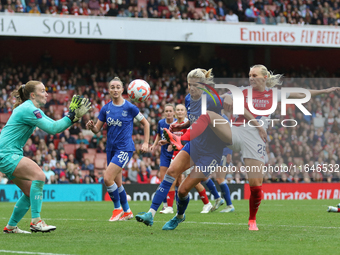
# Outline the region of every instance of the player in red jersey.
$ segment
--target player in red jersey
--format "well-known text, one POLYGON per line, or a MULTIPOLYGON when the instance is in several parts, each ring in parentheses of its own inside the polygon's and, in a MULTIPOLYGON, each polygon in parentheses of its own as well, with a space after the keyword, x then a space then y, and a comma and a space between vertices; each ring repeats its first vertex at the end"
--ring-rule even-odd
MULTIPOLYGON (((192 140, 199 136, 209 125, 217 136, 223 141, 230 144, 229 148, 236 152, 241 151, 245 166, 251 169, 248 173, 250 189, 251 193, 249 201, 249 223, 248 221, 249 230, 258 230, 256 223, 256 216, 261 200, 262 196, 263 166, 265 162, 266 145, 265 145, 267 137, 266 129, 270 119, 270 115, 265 115, 259 116, 255 114, 251 114, 249 109, 247 100, 249 91, 252 91, 252 106, 258 110, 267 110, 272 107, 273 99, 273 87, 282 84, 280 80, 282 75, 278 74, 274 75, 268 71, 266 67, 262 65, 256 65, 250 68, 249 77, 250 86, 243 89, 245 113, 246 114, 234 117, 232 128, 228 123, 224 124, 214 125, 214 121, 218 119, 222 119, 222 116, 212 111, 207 111, 207 115, 201 115, 193 125, 189 136, 188 132, 181 138, 177 137, 173 140, 192 140), (245 124, 243 127, 242 123, 250 121, 252 126, 245 124), (264 126, 259 123, 260 119, 264 126)), ((333 87, 328 89, 318 90, 309 90, 312 97, 323 94, 328 94, 335 91, 339 91, 340 88, 333 87)), ((288 93, 286 98, 293 99, 302 99, 307 96, 303 93, 288 93)), ((190 123, 186 123, 179 125, 174 125, 170 127, 170 131, 176 131, 188 127, 190 123)), ((232 96, 224 95, 224 103, 229 104, 229 110, 232 110, 232 96)), ((277 99, 281 100, 281 92, 279 89, 277 99)))
MULTIPOLYGON (((170 189, 167 196, 167 207, 164 208, 160 213, 168 214, 169 213, 173 213, 173 203, 176 192, 177 194, 177 189, 182 181, 183 181, 183 177, 181 174, 180 176, 173 184, 170 189)), ((202 210, 201 213, 209 213, 213 207, 208 198, 206 193, 206 189, 204 187, 201 183, 198 183, 195 187, 204 205, 202 210)), ((177 121, 173 123, 176 124, 181 124, 185 123, 188 119, 186 118, 187 114, 186 107, 182 104, 178 104, 175 108, 175 112, 177 119, 177 121)), ((181 130, 173 133, 176 134, 174 135, 181 136, 187 132, 187 129, 183 129, 181 130)), ((172 162, 176 156, 179 152, 180 151, 173 151, 172 162)), ((165 140, 160 140, 161 145, 169 143, 165 140)), ((190 173, 191 169, 188 169, 184 174, 185 177, 190 173)))

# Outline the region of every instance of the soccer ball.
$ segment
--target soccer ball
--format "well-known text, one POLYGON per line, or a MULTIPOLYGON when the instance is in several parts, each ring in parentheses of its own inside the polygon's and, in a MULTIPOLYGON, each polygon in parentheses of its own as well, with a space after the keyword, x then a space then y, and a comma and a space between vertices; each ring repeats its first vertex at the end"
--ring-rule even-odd
POLYGON ((128 95, 132 101, 137 102, 142 102, 146 101, 149 97, 151 93, 151 90, 149 84, 145 81, 140 79, 136 79, 129 84, 128 89, 128 95))
POLYGON ((131 200, 131 196, 127 194, 126 197, 127 195, 127 201, 130 202, 131 200))

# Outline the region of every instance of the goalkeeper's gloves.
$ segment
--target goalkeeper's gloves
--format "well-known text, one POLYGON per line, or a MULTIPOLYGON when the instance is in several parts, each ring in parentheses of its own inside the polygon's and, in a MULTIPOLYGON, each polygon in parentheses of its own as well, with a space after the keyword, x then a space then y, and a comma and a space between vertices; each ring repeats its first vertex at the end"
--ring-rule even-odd
POLYGON ((76 122, 86 114, 91 108, 91 103, 88 98, 83 98, 82 100, 79 108, 75 110, 75 115, 74 122, 76 122))
POLYGON ((73 123, 79 120, 80 119, 76 119, 76 112, 75 112, 80 106, 82 102, 82 100, 79 95, 74 95, 72 98, 69 108, 69 112, 68 112, 67 116, 73 123))

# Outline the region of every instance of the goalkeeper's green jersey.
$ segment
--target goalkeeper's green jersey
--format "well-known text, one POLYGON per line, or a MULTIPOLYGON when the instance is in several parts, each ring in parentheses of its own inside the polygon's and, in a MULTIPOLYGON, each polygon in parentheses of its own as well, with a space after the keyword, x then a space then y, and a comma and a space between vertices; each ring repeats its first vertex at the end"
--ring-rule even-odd
POLYGON ((44 114, 42 110, 34 106, 33 102, 30 100, 26 100, 26 101, 14 109, 13 112, 4 128, 2 130, 0 134, 0 153, 14 153, 19 155, 23 155, 23 148, 27 141, 30 137, 35 129, 37 127, 50 134, 54 134, 62 132, 73 124, 71 120, 67 117, 64 117, 56 122, 44 114))

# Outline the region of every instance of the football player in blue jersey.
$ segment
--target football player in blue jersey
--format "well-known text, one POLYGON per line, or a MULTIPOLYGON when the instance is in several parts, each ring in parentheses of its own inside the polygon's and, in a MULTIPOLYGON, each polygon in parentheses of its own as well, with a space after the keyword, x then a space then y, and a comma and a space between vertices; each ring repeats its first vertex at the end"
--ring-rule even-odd
MULTIPOLYGON (((189 191, 198 183, 207 179, 207 176, 210 175, 210 171, 203 172, 199 170, 211 166, 216 167, 222 156, 223 148, 227 145, 219 139, 211 129, 206 129, 203 134, 185 145, 168 169, 164 179, 157 190, 151 205, 150 210, 146 213, 141 213, 136 216, 136 220, 149 226, 153 226, 153 219, 162 201, 167 194, 171 186, 178 176, 191 167, 194 162, 195 168, 191 173, 181 184, 178 191, 178 206, 177 215, 163 226, 163 230, 171 230, 176 228, 178 224, 184 221, 185 217, 184 213, 189 202, 189 191)), ((186 97, 185 103, 190 121, 194 122, 201 114, 201 96, 203 91, 196 87, 205 87, 198 82, 206 82, 212 80, 211 70, 207 71, 203 69, 193 69, 188 75, 188 83, 190 86, 190 93, 186 97)), ((220 113, 223 107, 223 97, 220 104, 214 104, 217 99, 215 95, 214 99, 207 97, 207 109, 220 113)))
POLYGON ((117 77, 116 77, 109 82, 109 93, 112 101, 103 106, 99 113, 98 120, 96 124, 91 120, 86 124, 86 127, 96 134, 100 131, 104 124, 107 123, 107 143, 106 147, 107 159, 107 168, 104 174, 104 182, 111 199, 114 204, 114 209, 111 217, 108 221, 128 220, 134 217, 129 207, 125 190, 122 184, 122 170, 129 161, 135 149, 134 143, 132 139, 133 125, 134 118, 144 125, 144 142, 141 148, 141 152, 147 152, 150 130, 148 121, 143 116, 135 105, 125 100, 122 96, 124 89, 122 81, 117 77))
POLYGON ((49 134, 54 134, 62 132, 76 122, 90 109, 91 103, 86 99, 82 99, 78 96, 73 97, 69 107, 68 115, 57 121, 50 119, 40 108, 46 104, 48 95, 43 84, 39 81, 29 81, 25 85, 21 85, 19 89, 12 92, 11 96, 16 98, 16 102, 11 116, 2 130, 0 136, 0 171, 3 173, 19 187, 23 193, 15 205, 12 215, 7 225, 2 232, 7 233, 31 233, 19 229, 17 225, 31 207, 31 217, 30 230, 33 232, 47 232, 54 231, 56 227, 45 223, 40 216, 43 198, 43 188, 46 176, 40 167, 31 159, 23 156, 23 148, 37 126, 49 134))
MULTIPOLYGON (((165 140, 165 138, 163 132, 164 128, 169 128, 171 124, 178 120, 174 118, 175 112, 174 106, 171 104, 166 104, 163 112, 164 116, 165 117, 158 122, 157 133, 154 143, 150 148, 151 151, 153 151, 159 143, 160 140, 165 140)), ((168 148, 169 144, 166 144, 161 146, 160 163, 160 180, 163 181, 165 173, 170 165, 173 154, 172 148, 169 152, 168 148)), ((159 213, 163 213, 165 214, 169 213, 173 213, 173 209, 172 206, 168 206, 167 201, 167 197, 165 197, 163 201, 163 205, 164 207, 162 211, 159 213)), ((172 195, 172 199, 173 201, 173 197, 172 195)))

